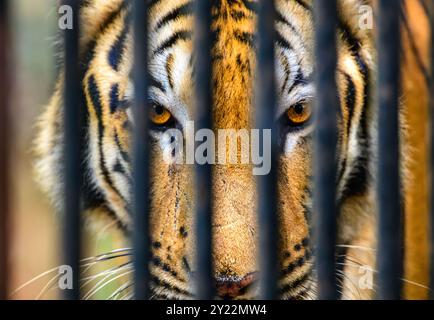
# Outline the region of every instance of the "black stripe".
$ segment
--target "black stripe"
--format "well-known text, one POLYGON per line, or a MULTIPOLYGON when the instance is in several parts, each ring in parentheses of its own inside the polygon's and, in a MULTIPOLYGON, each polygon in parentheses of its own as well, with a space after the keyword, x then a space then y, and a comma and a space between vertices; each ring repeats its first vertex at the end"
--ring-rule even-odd
POLYGON ((427 85, 429 84, 430 76, 429 71, 425 65, 424 64, 421 56, 421 52, 419 51, 415 42, 414 35, 411 29, 407 18, 404 12, 401 14, 403 23, 406 31, 408 35, 410 47, 413 54, 415 56, 416 62, 424 77, 425 81, 427 85))
POLYGON ((119 137, 117 132, 116 130, 114 137, 115 142, 120 152, 120 154, 122 158, 126 163, 130 163, 130 156, 128 152, 124 151, 119 140, 119 137))
POLYGON ((163 53, 166 49, 170 48, 175 45, 178 41, 183 40, 191 40, 192 36, 192 31, 182 30, 176 32, 168 39, 161 44, 158 48, 154 50, 153 55, 155 55, 163 53))
POLYGON ((96 33, 96 38, 91 41, 88 45, 85 51, 84 60, 82 66, 82 70, 83 76, 88 69, 89 69, 89 65, 95 55, 95 48, 98 41, 104 33, 103 31, 107 29, 122 13, 123 10, 127 7, 128 1, 123 1, 119 6, 119 8, 112 12, 109 16, 101 25, 99 32, 96 33))
MULTIPOLYGON (((88 43, 84 51, 83 59, 80 68, 80 78, 83 79, 95 54, 95 48, 98 40, 102 35, 104 30, 114 22, 120 16, 122 12, 128 5, 128 1, 122 1, 117 9, 114 10, 100 25, 99 31, 95 33, 96 35, 94 39, 88 43)), ((89 209, 98 207, 105 206, 104 201, 105 197, 100 189, 96 188, 95 184, 91 179, 91 175, 90 173, 91 169, 88 163, 87 157, 82 163, 83 168, 82 172, 84 181, 83 186, 83 204, 85 209, 89 209)), ((85 109, 86 115, 85 122, 84 120, 82 131, 85 136, 88 133, 89 119, 89 108, 85 107, 86 103, 83 93, 79 104, 85 109)), ((106 207, 106 211, 110 216, 117 217, 111 209, 106 207)), ((84 152, 88 152, 89 147, 86 143, 84 152)), ((125 229, 125 225, 118 224, 123 229, 125 229)), ((64 64, 60 60, 60 64, 64 64)), ((86 6, 86 3, 82 4, 86 6)), ((61 68, 58 69, 60 72, 61 68)))
POLYGON ((297 4, 304 8, 305 10, 312 11, 312 8, 306 3, 302 0, 294 0, 297 4))
POLYGON ((152 262, 154 266, 167 273, 168 273, 176 279, 182 283, 186 283, 187 282, 186 280, 179 277, 178 273, 174 270, 173 270, 169 264, 162 262, 161 258, 156 256, 155 255, 152 259, 152 262))
POLYGON ((292 45, 282 36, 280 32, 276 32, 277 34, 277 38, 276 40, 277 44, 285 49, 290 50, 292 49, 292 45))
POLYGON ((170 291, 187 296, 187 297, 191 297, 194 296, 190 293, 180 288, 161 279, 160 279, 156 276, 152 275, 151 277, 151 281, 154 285, 158 287, 162 287, 169 291, 170 291))
POLYGON ((110 95, 110 110, 113 114, 115 112, 120 104, 119 99, 119 85, 117 84, 115 84, 111 86, 110 95))
POLYGON ((174 20, 179 19, 177 18, 188 16, 192 14, 193 12, 193 4, 192 2, 188 2, 174 9, 165 16, 160 20, 159 20, 155 29, 157 30, 174 20))
POLYGON ((157 79, 151 75, 150 74, 148 79, 150 83, 149 82, 149 87, 153 87, 157 88, 163 92, 164 92, 165 94, 166 90, 163 84, 157 79))
POLYGON ((288 293, 288 291, 292 291, 303 285, 309 278, 311 274, 311 270, 310 270, 297 279, 293 281, 288 284, 284 285, 280 288, 280 294, 284 295, 282 294, 288 293))
POLYGON ((129 25, 128 20, 129 20, 128 15, 127 16, 124 20, 124 26, 121 33, 117 38, 115 42, 112 46, 109 51, 108 57, 109 63, 111 66, 115 71, 119 71, 119 66, 122 60, 122 57, 124 53, 125 49, 125 43, 129 29, 129 25))
POLYGON ((276 21, 281 23, 287 26, 299 39, 303 39, 302 35, 300 34, 293 24, 284 17, 281 12, 278 11, 276 14, 276 21))
POLYGON ((235 30, 234 33, 234 37, 239 41, 251 47, 254 47, 254 42, 255 36, 251 33, 238 30, 235 30))
POLYGON ((298 72, 293 82, 290 87, 289 86, 288 93, 290 93, 296 87, 301 85, 305 85, 309 83, 310 81, 310 79, 305 77, 301 71, 302 70, 298 70, 298 72))
MULTIPOLYGON (((369 179, 369 175, 368 171, 370 150, 370 137, 368 131, 368 126, 366 116, 369 106, 369 84, 370 78, 369 69, 366 63, 360 55, 361 43, 351 31, 349 27, 339 18, 339 31, 341 32, 342 38, 347 44, 354 58, 360 72, 364 80, 364 89, 363 100, 361 109, 361 113, 357 135, 357 140, 359 148, 361 149, 359 157, 356 159, 349 175, 349 180, 345 182, 344 188, 340 196, 339 202, 342 204, 346 198, 356 195, 361 195, 366 192, 369 179)), ((351 117, 348 121, 352 121, 351 117)))
POLYGON ((102 107, 100 97, 100 93, 93 75, 91 75, 88 80, 88 87, 87 85, 88 94, 92 101, 92 105, 93 105, 97 115, 98 121, 98 145, 100 158, 99 161, 102 174, 105 181, 122 200, 126 203, 124 198, 114 185, 114 184, 109 174, 109 172, 105 164, 103 150, 103 141, 102 143, 104 132, 103 119, 102 111, 102 107))
POLYGON ((306 264, 306 262, 308 262, 311 256, 311 252, 308 250, 307 249, 305 255, 302 256, 298 258, 294 261, 287 265, 281 272, 281 276, 284 277, 290 274, 298 268, 299 268, 306 264))
POLYGON ((352 79, 348 74, 344 73, 344 77, 346 78, 347 84, 347 89, 345 93, 345 103, 349 113, 348 118, 348 125, 347 132, 348 136, 350 134, 351 124, 354 112, 356 100, 356 88, 354 83, 352 79))

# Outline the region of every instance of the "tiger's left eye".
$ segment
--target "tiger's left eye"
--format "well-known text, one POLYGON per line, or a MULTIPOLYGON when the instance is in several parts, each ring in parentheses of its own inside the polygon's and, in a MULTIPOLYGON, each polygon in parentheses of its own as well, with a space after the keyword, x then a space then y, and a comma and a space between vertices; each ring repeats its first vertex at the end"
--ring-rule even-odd
POLYGON ((169 110, 168 110, 164 107, 160 105, 154 105, 151 110, 150 113, 150 119, 154 125, 161 126, 163 126, 169 123, 172 119, 172 115, 169 110))
POLYGON ((311 119, 312 113, 312 109, 310 104, 305 102, 301 102, 291 106, 286 112, 286 117, 290 125, 297 126, 298 126, 302 125, 306 123, 311 119))

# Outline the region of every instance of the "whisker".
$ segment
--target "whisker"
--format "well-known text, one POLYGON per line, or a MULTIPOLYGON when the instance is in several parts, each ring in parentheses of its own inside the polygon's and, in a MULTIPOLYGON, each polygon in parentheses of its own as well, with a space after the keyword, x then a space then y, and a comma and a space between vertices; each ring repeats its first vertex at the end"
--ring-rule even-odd
POLYGON ((346 289, 348 289, 353 297, 361 297, 361 294, 359 288, 353 281, 345 272, 341 270, 337 270, 337 274, 340 275, 346 279, 347 281, 340 280, 342 284, 342 290, 341 294, 345 299, 350 300, 348 296, 346 297, 344 296, 343 291, 346 289), (354 288, 355 288, 357 295, 355 293, 351 286, 354 288))
POLYGON ((340 244, 335 246, 338 248, 343 248, 358 249, 367 251, 371 251, 375 252, 378 251, 374 248, 366 247, 367 246, 354 245, 340 244))
POLYGON ((87 285, 94 280, 105 275, 110 274, 118 273, 121 270, 126 266, 132 263, 131 261, 129 262, 127 262, 118 266, 115 266, 107 270, 104 270, 97 274, 82 278, 81 280, 84 281, 86 281, 80 286, 83 287, 87 285))
POLYGON ((53 268, 40 274, 41 275, 36 276, 14 290, 10 295, 12 296, 16 294, 24 288, 29 285, 40 279, 49 274, 59 269, 59 267, 54 267, 56 268, 53 268))
MULTIPOLYGON (((87 293, 85 297, 83 297, 83 300, 87 300, 91 297, 93 296, 103 288, 114 281, 120 278, 132 273, 135 270, 129 270, 107 281, 102 283, 100 286, 95 288, 91 291, 87 293)), ((130 269, 133 269, 131 265, 130 269)), ((105 280, 104 278, 103 280, 105 280)))
MULTIPOLYGON (((431 290, 430 287, 427 286, 417 282, 404 278, 400 278, 400 280, 406 283, 422 288, 429 290, 431 290)), ((362 265, 344 263, 339 263, 345 266, 354 267, 359 267, 362 265)), ((369 270, 377 274, 378 272, 379 271, 371 268, 369 270)))
POLYGON ((127 282, 115 290, 108 298, 108 300, 111 300, 123 293, 126 290, 132 287, 133 286, 133 282, 129 281, 127 282))
POLYGON ((112 276, 115 275, 120 272, 127 270, 132 269, 132 264, 131 262, 125 264, 120 267, 117 267, 115 271, 112 273, 107 274, 100 280, 84 295, 83 299, 85 299, 96 289, 108 279, 112 276))
POLYGON ((57 274, 49 280, 45 286, 44 286, 36 297, 35 300, 37 300, 41 299, 41 297, 45 295, 48 290, 52 288, 54 284, 59 277, 61 275, 57 274))
MULTIPOLYGON (((90 268, 99 262, 107 261, 132 255, 132 248, 118 248, 120 249, 115 249, 109 252, 97 255, 98 256, 87 257, 80 260, 80 268, 86 268, 83 272, 87 272, 90 268)), ((59 268, 63 265, 59 265, 48 270, 32 278, 14 290, 10 293, 10 297, 12 297, 25 288, 48 275, 54 272, 59 270, 59 268)), ((44 290, 47 286, 46 284, 42 290, 44 290)), ((50 278, 49 283, 51 282, 53 278, 50 278)))

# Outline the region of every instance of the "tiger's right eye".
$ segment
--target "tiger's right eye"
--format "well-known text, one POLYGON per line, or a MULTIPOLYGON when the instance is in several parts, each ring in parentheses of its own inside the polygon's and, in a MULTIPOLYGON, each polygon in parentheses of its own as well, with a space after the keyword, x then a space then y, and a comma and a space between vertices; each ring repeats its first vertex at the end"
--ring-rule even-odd
POLYGON ((153 106, 150 112, 150 119, 153 124, 157 126, 164 126, 166 125, 173 120, 173 116, 172 116, 171 112, 164 107, 160 105, 153 105, 153 106))
POLYGON ((299 126, 304 124, 310 121, 312 114, 312 108, 310 104, 305 102, 301 102, 303 103, 298 103, 290 107, 286 112, 286 116, 289 123, 293 126, 299 126))

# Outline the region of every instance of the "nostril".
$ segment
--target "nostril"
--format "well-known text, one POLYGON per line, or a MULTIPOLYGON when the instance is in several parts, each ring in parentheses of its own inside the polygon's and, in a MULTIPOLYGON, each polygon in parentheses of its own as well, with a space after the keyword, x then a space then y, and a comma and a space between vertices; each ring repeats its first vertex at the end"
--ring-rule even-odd
POLYGON ((231 277, 224 276, 216 278, 216 287, 218 296, 224 299, 232 299, 244 295, 249 288, 256 282, 257 278, 257 272, 252 272, 241 278, 237 277, 229 276, 231 277))

